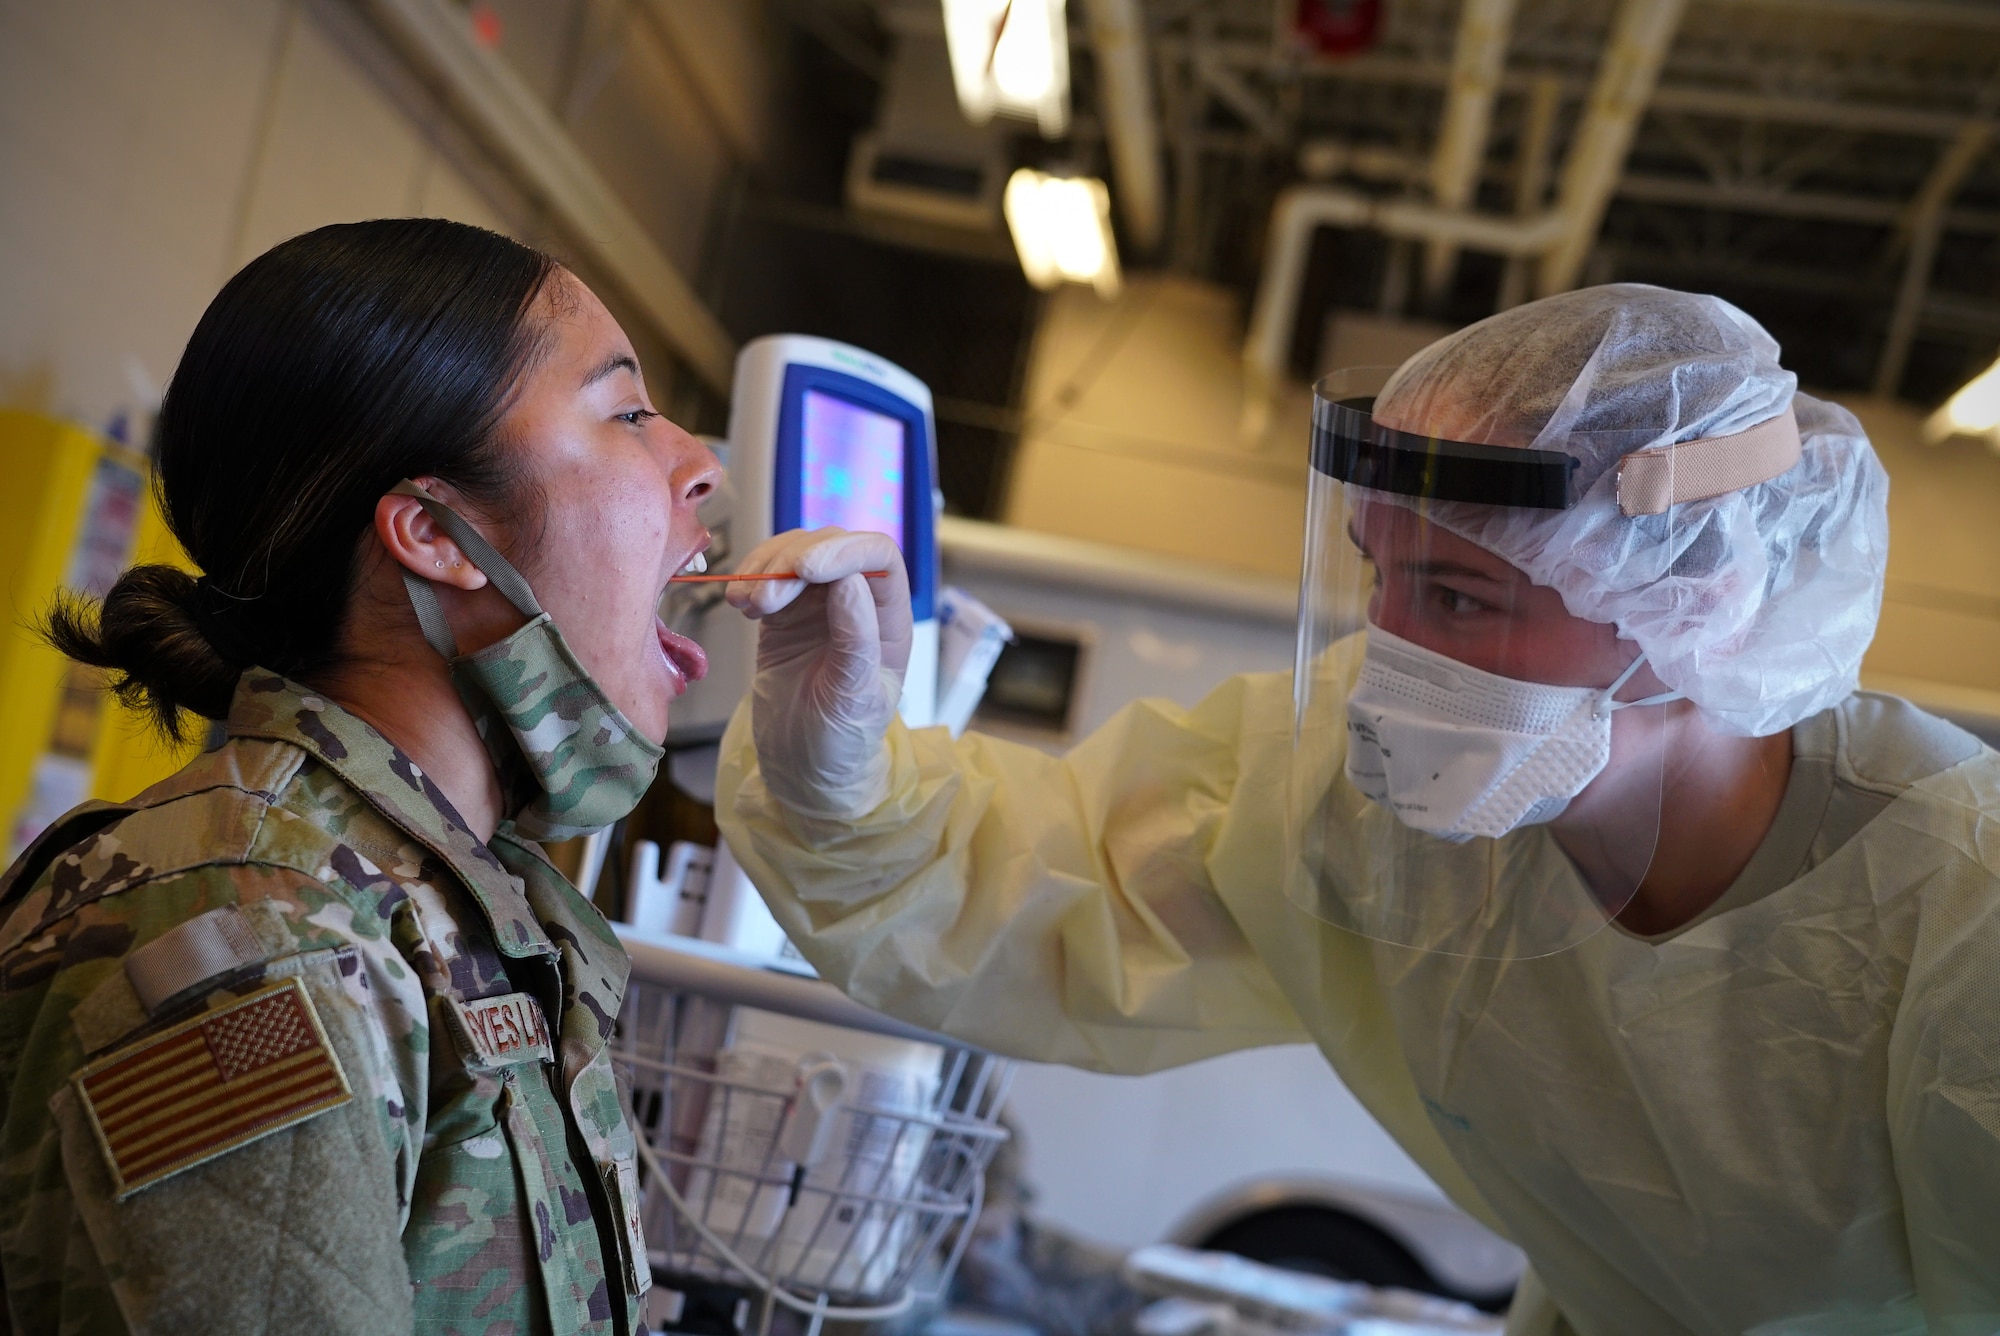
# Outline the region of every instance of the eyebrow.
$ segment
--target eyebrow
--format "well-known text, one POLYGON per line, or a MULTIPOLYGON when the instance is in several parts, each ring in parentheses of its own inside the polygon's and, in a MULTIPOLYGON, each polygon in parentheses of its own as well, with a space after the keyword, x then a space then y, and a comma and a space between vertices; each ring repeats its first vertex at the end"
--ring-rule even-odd
POLYGON ((634 358, 624 353, 615 353, 593 368, 581 382, 581 388, 585 388, 621 369, 629 371, 636 377, 639 373, 639 366, 634 358))
POLYGON ((1510 581, 1465 564, 1447 561, 1415 561, 1399 563, 1400 569, 1413 574, 1425 576, 1447 576, 1465 579, 1473 579, 1496 585, 1506 584, 1510 581))
MULTIPOLYGON (((1504 585, 1512 582, 1506 577, 1495 575, 1464 563, 1449 561, 1414 560, 1396 563, 1398 569, 1414 575, 1431 577, 1442 576, 1478 580, 1489 584, 1504 585)), ((1375 561, 1351 526, 1347 530, 1348 539, 1370 561, 1375 561)))

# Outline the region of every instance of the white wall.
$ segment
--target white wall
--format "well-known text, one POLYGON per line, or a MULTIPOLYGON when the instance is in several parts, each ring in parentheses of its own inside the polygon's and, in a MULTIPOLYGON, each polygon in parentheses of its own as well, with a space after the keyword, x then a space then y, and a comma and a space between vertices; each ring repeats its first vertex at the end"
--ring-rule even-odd
POLYGON ((1290 385, 1263 438, 1245 441, 1238 432, 1242 412, 1241 329, 1234 296, 1221 288, 1171 275, 1134 275, 1117 302, 1102 302, 1087 288, 1069 284, 1050 295, 1038 329, 1024 392, 1025 427, 1011 471, 1004 520, 1011 525, 1295 579, 1300 566, 1305 494, 1303 460, 1311 405, 1302 388, 1290 385))
POLYGON ((167 379, 195 320, 222 281, 246 260, 278 240, 324 222, 389 214, 434 213, 510 229, 507 204, 482 193, 342 46, 357 33, 292 0, 93 0, 57 5, 8 0, 0 4, 0 400, 100 424, 132 395, 126 362, 135 359, 155 385, 167 379))
MULTIPOLYGON (((0 0, 0 404, 58 413, 98 427, 133 397, 131 363, 156 385, 167 379, 203 307, 234 269, 279 240, 330 221, 426 213, 486 225, 563 252, 535 209, 384 45, 354 7, 333 0, 0 0)), ((564 112, 580 148, 645 223, 654 243, 686 273, 696 269, 731 172, 762 149, 771 72, 758 63, 770 53, 754 0, 694 0, 678 25, 657 23, 621 0, 518 0, 493 6, 502 23, 502 53, 564 112), (669 29, 710 44, 731 73, 723 83, 669 44, 669 29)), ((670 376, 657 334, 627 322, 660 392, 670 376)))

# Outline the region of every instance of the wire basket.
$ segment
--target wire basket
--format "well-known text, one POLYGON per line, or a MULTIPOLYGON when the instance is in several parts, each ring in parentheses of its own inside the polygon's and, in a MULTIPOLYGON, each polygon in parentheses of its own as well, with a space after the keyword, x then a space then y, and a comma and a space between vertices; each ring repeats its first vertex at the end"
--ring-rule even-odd
POLYGON ((612 1052, 629 1097, 628 1115, 640 1144, 644 1231, 655 1276, 675 1291, 722 1285, 821 1319, 884 1319, 942 1291, 969 1240, 981 1205, 985 1167, 1008 1133, 997 1123, 1014 1064, 867 1010, 819 980, 738 965, 698 950, 622 933, 634 967, 612 1052))

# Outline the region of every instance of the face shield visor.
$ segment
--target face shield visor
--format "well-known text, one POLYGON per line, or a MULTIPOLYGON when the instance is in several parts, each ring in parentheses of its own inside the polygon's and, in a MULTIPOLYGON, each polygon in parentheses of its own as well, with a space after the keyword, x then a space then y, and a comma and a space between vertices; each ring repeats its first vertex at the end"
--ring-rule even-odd
MULTIPOLYGON (((1651 867, 1660 832, 1663 786, 1674 730, 1666 700, 1636 644, 1567 612, 1559 594, 1461 534, 1492 532, 1498 518, 1510 532, 1534 534, 1580 503, 1577 458, 1561 450, 1453 441, 1376 423, 1372 395, 1391 372, 1382 369, 1331 375, 1316 385, 1295 697, 1294 757, 1288 795, 1289 897, 1338 927, 1398 945, 1468 956, 1523 959, 1565 950, 1600 930, 1629 904, 1651 867)), ((1670 504, 1629 521, 1668 529, 1675 521, 1670 504)))

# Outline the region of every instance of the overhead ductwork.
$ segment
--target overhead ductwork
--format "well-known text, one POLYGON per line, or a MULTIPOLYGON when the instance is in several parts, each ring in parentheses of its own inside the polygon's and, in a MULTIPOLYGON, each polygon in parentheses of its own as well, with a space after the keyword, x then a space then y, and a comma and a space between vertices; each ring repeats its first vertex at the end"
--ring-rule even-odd
POLYGON ((1154 105, 1144 24, 1136 0, 1083 0, 1097 66, 1100 106, 1112 168, 1114 201, 1135 251, 1150 252, 1159 242, 1163 227, 1164 191, 1159 130, 1154 105))
MULTIPOLYGON (((1421 241, 1448 254, 1460 248, 1537 260, 1536 289, 1543 296, 1573 286, 1589 251, 1686 5, 1686 0, 1622 0, 1591 91, 1564 162, 1557 198, 1552 208, 1515 217, 1372 196, 1339 186, 1296 186, 1281 192, 1272 210, 1264 265, 1246 337, 1244 439, 1262 439, 1273 392, 1283 374, 1312 235, 1323 225, 1372 230, 1391 237, 1421 241)), ((1454 181, 1460 159, 1454 149, 1454 181)), ((1434 185, 1443 171, 1434 164, 1434 185)))
MULTIPOLYGON (((1445 210, 1461 211, 1472 204, 1487 145, 1494 101, 1499 87, 1516 0, 1464 0, 1451 73, 1438 139, 1431 163, 1431 195, 1434 203, 1445 210)), ((1426 246, 1423 275, 1425 298, 1436 302, 1448 285, 1455 269, 1458 247, 1451 240, 1435 239, 1426 246)))

